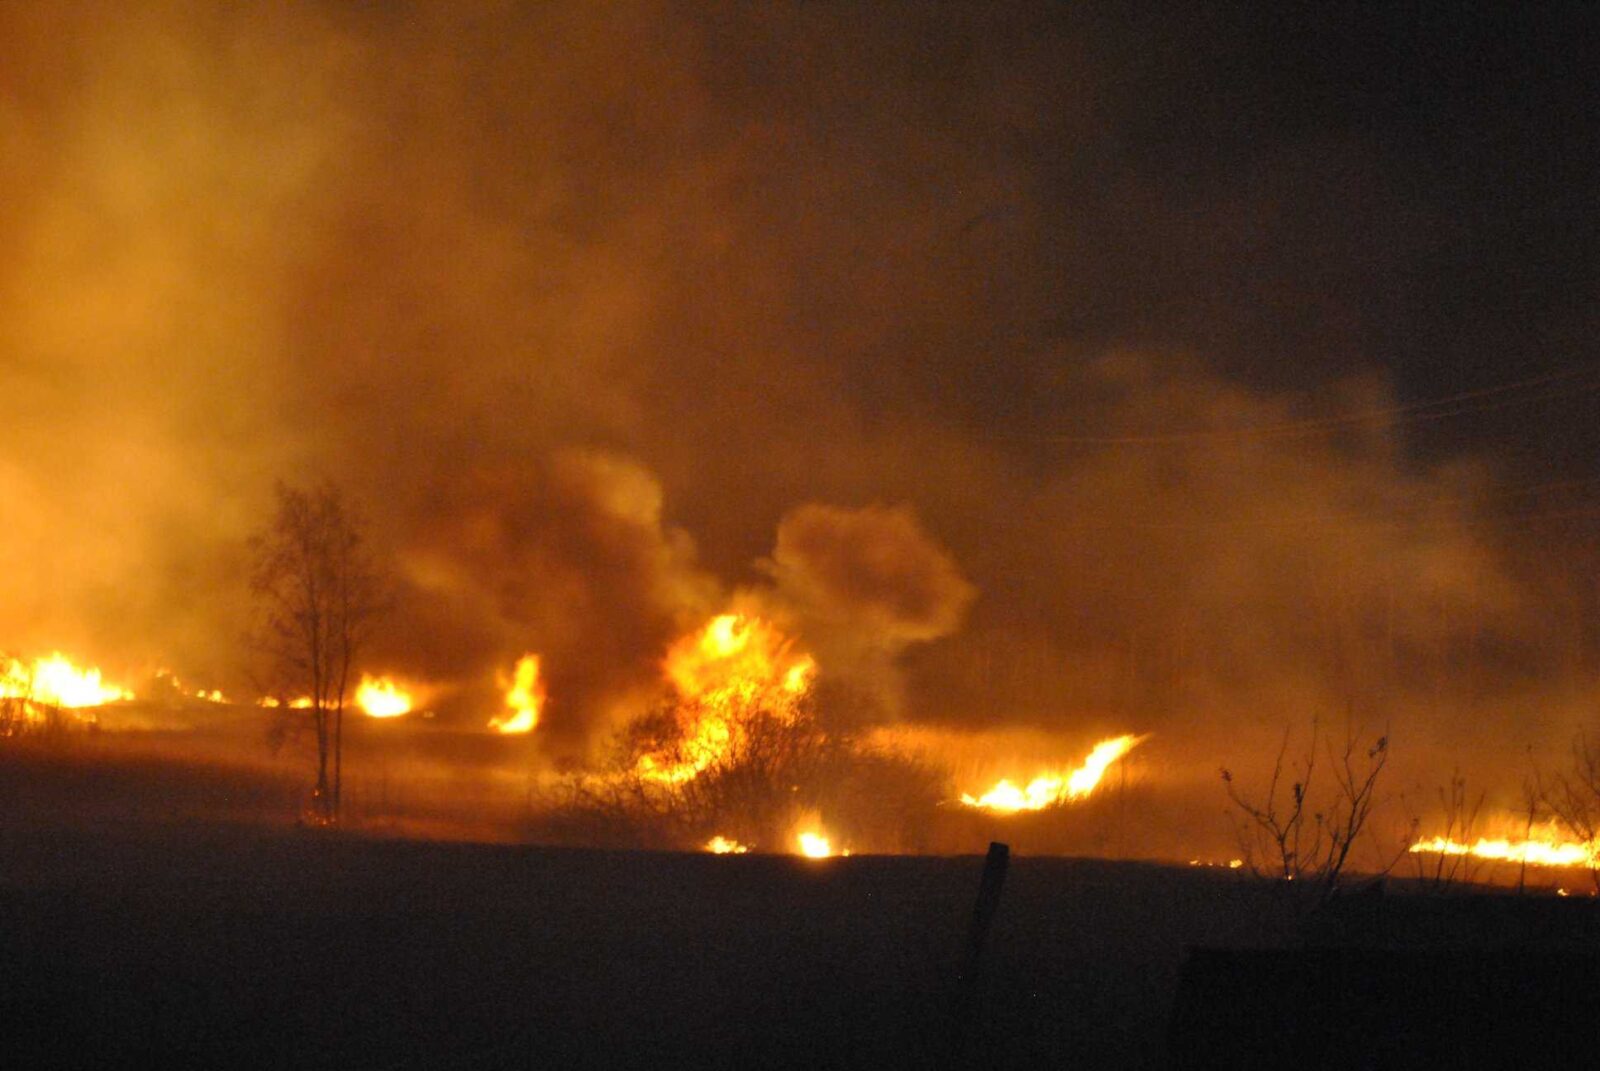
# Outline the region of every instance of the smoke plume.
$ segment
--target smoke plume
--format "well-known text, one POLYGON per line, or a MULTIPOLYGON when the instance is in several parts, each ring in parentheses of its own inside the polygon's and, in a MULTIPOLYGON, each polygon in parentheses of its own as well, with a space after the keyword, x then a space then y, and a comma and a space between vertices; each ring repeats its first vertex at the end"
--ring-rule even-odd
MULTIPOLYGON (((1518 324, 1483 330, 1438 220, 1488 212, 1467 187, 1432 182, 1454 141, 1402 159, 1411 125, 1403 108, 1342 124, 1344 93, 1309 43, 1286 60, 1268 26, 1189 13, 1173 24, 1086 11, 877 6, 293 4, 258 10, 178 3, 13 5, 0 12, 0 493, 0 647, 71 650, 127 677, 163 664, 202 684, 247 692, 245 540, 269 515, 274 480, 343 486, 399 580, 398 600, 369 653, 374 666, 433 686, 443 724, 479 729, 499 710, 499 678, 523 652, 541 655, 550 695, 538 747, 579 758, 661 690, 660 660, 672 639, 745 596, 787 617, 818 656, 824 714, 853 722, 923 722, 961 733, 1016 726, 1059 734, 1074 754, 1099 734, 1145 730, 1204 765, 1309 714, 1393 724, 1397 746, 1499 748, 1564 741, 1600 662, 1590 536, 1558 516, 1569 501, 1535 473, 1593 440, 1563 394, 1468 422, 1409 420, 1410 394, 1462 388, 1404 377, 1437 350, 1491 383, 1518 324), (1541 422, 1571 435, 1518 453, 1494 445, 1541 422), (1223 78, 1233 105, 1193 110, 1197 88, 1223 78), (1300 121, 1274 112, 1295 91, 1300 121)), ((1531 178, 1507 272, 1551 293, 1592 293, 1558 228, 1535 212, 1565 180, 1531 178)), ((1547 308, 1541 339, 1582 338, 1592 304, 1547 308)), ((1452 103, 1421 101, 1434 139, 1471 126, 1452 103)), ((1541 152, 1542 118, 1508 131, 1508 154, 1541 152)))

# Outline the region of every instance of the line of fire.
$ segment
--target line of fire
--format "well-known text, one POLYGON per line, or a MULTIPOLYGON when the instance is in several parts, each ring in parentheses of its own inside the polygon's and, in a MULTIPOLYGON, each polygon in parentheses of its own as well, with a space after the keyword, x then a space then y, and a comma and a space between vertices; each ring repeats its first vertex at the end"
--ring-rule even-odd
MULTIPOLYGON (((900 806, 913 798, 932 815, 944 808, 997 817, 1065 809, 1088 799, 1147 735, 1124 734, 1099 741, 1079 760, 1017 762, 990 785, 954 792, 950 772, 931 758, 927 739, 902 742, 894 731, 860 739, 820 728, 812 694, 820 669, 815 659, 769 621, 745 612, 718 614, 670 644, 661 662, 665 699, 625 728, 626 761, 614 768, 561 774, 531 766, 529 776, 553 808, 613 822, 610 836, 643 838, 652 847, 700 848, 714 854, 777 852, 809 857, 906 851, 907 843, 851 817, 841 804, 830 822, 827 780, 857 781, 855 790, 873 794, 873 772, 883 773, 881 798, 900 806), (664 839, 646 818, 660 808, 670 811, 683 840, 664 839), (630 815, 620 801, 629 795, 649 800, 645 815, 630 815)), ((177 725, 245 723, 260 726, 263 750, 274 730, 289 735, 345 713, 374 723, 351 734, 354 750, 340 754, 340 765, 361 770, 354 815, 334 814, 325 798, 343 796, 343 786, 326 784, 324 770, 295 819, 300 824, 330 825, 343 820, 384 830, 396 817, 371 804, 367 770, 390 760, 394 742, 383 736, 408 718, 426 735, 438 686, 389 674, 359 673, 347 691, 324 692, 321 703, 295 689, 234 701, 217 689, 188 686, 168 669, 156 669, 138 691, 108 681, 102 671, 55 652, 29 660, 9 658, 0 685, 5 736, 18 740, 99 746, 116 737, 161 737, 177 725)), ((538 653, 526 653, 494 678, 500 704, 482 722, 482 744, 536 734, 548 696, 538 653)), ((526 762, 514 739, 504 740, 506 753, 526 762)), ((384 797, 402 795, 400 785, 384 784, 384 797)))
POLYGON ((1240 4, 881 0, 0 1, 0 1067, 502 1068, 1437 1067, 1582 1065, 1600 976, 1600 4, 1240 4))
MULTIPOLYGON (((186 683, 168 668, 155 668, 136 689, 58 651, 0 662, 0 730, 17 744, 96 749, 115 756, 120 742, 164 746, 226 726, 239 764, 271 755, 255 772, 293 785, 296 767, 315 757, 317 777, 293 811, 257 818, 395 832, 706 851, 714 854, 787 853, 811 858, 956 849, 991 830, 1038 843, 1041 852, 1075 849, 1161 860, 1161 839, 1142 847, 1137 829, 1158 785, 1152 767, 1132 764, 1139 751, 1160 752, 1152 733, 1127 732, 1099 739, 1074 758, 1061 744, 1008 748, 1003 735, 952 734, 882 726, 865 733, 829 729, 819 717, 816 694, 826 668, 774 622, 751 611, 718 613, 669 643, 658 661, 660 680, 648 708, 617 730, 604 762, 577 769, 543 761, 533 747, 550 694, 538 652, 527 652, 495 673, 480 694, 493 696, 476 731, 438 727, 430 704, 452 686, 400 674, 338 667, 344 681, 330 688, 309 682, 246 698, 186 683), (482 791, 467 797, 499 819, 482 820, 427 789, 446 769, 424 758, 430 738, 471 753, 482 777, 525 808, 514 822, 482 791), (330 733, 308 746, 323 723, 337 728, 336 781, 329 782, 330 733), (875 820, 885 806, 900 819, 896 826, 875 820)), ((1471 799, 1459 771, 1436 794, 1436 818, 1409 811, 1396 855, 1383 861, 1358 841, 1380 799, 1374 794, 1389 742, 1337 741, 1312 723, 1302 744, 1287 731, 1262 795, 1253 801, 1233 793, 1234 775, 1223 770, 1224 789, 1233 799, 1234 840, 1187 865, 1249 870, 1275 880, 1331 879, 1328 849, 1352 855, 1350 873, 1414 873, 1423 881, 1534 884, 1562 895, 1593 895, 1600 862, 1571 779, 1550 774, 1562 793, 1524 783, 1525 810, 1484 814, 1484 790, 1471 799), (1326 812, 1306 814, 1319 761, 1335 791, 1326 812)), ((286 664, 308 664, 297 648, 286 664)), ((312 646, 313 633, 290 638, 312 646)))

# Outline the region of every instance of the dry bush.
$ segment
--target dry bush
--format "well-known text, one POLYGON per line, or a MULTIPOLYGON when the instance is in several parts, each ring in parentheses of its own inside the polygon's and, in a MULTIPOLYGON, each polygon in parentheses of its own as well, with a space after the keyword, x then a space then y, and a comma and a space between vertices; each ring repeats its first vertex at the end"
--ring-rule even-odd
POLYGON ((1588 872, 1596 892, 1600 894, 1600 865, 1593 848, 1600 840, 1600 745, 1595 744, 1586 733, 1580 733, 1573 743, 1568 768, 1548 780, 1539 779, 1537 789, 1538 799, 1573 838, 1591 846, 1588 861, 1588 872))
MULTIPOLYGON (((1375 791, 1389 756, 1387 735, 1378 736, 1370 746, 1361 747, 1355 727, 1348 729, 1341 744, 1324 737, 1315 718, 1305 750, 1289 760, 1292 729, 1286 729, 1264 796, 1247 797, 1238 790, 1233 774, 1225 768, 1220 772, 1226 793, 1234 808, 1235 830, 1245 864, 1259 877, 1310 888, 1310 903, 1322 904, 1338 890, 1356 844, 1366 829, 1379 800, 1375 791), (1329 772, 1319 780, 1319 761, 1325 761, 1329 772)), ((1399 856, 1376 869, 1385 874, 1399 856)))
MULTIPOLYGON (((1477 835, 1478 820, 1487 794, 1481 789, 1474 798, 1469 794, 1465 777, 1458 768, 1453 770, 1449 783, 1436 789, 1442 823, 1428 827, 1443 840, 1470 844, 1477 835)), ((1461 884, 1471 884, 1478 878, 1484 860, 1470 854, 1454 854, 1443 852, 1409 852, 1414 862, 1416 878, 1423 887, 1433 892, 1445 892, 1461 884)), ((1417 831, 1423 828, 1421 816, 1412 813, 1410 821, 1413 842, 1417 831)))
POLYGON ((0 698, 0 738, 8 738, 20 736, 28 731, 30 719, 28 713, 27 701, 21 697, 7 696, 0 698))
POLYGON ((574 775, 561 785, 541 819, 541 832, 562 842, 660 848, 697 848, 717 834, 763 850, 786 850, 798 824, 818 819, 838 844, 883 851, 913 850, 926 843, 930 818, 947 789, 944 774, 920 761, 862 746, 846 734, 824 731, 809 713, 752 708, 729 720, 729 741, 710 757, 682 732, 679 712, 666 706, 629 724, 618 736, 608 769, 599 774, 574 775), (639 762, 648 754, 658 770, 691 764, 701 767, 696 774, 676 780, 653 777, 639 762))
POLYGON ((42 701, 30 694, 0 697, 0 738, 15 738, 26 737, 36 740, 59 742, 75 731, 96 729, 95 722, 59 705, 42 701))

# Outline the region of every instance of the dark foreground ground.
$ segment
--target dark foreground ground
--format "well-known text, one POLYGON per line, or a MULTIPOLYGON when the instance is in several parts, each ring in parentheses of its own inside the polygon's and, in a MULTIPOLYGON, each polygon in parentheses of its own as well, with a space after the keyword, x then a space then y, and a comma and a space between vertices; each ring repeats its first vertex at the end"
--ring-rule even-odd
MULTIPOLYGON (((227 1068, 948 1067, 956 983, 983 864, 981 855, 828 859, 596 851, 332 834, 288 825, 304 785, 276 768, 175 764, 160 752, 112 752, 87 740, 70 747, 0 754, 0 1068, 137 1066, 227 1068)), ((1315 1054, 1350 1054, 1325 1066, 1412 1067, 1424 1041, 1446 1066, 1472 1066, 1490 1043, 1524 1052, 1527 1032, 1542 1021, 1553 1053, 1600 995, 1600 908, 1586 897, 1435 896, 1354 894, 1298 927, 1281 893, 1225 869, 1014 855, 988 942, 967 1067, 1320 1066, 1315 1054), (1187 948, 1208 948, 1182 977, 1187 948), (1168 1053, 1169 1021, 1182 1027, 1168 1053)), ((971 851, 985 849, 984 829, 973 829, 971 851)))
MULTIPOLYGON (((385 1067, 927 1067, 942 1059, 953 987, 982 865, 981 858, 854 857, 828 860, 631 853, 368 840, 301 831, 145 823, 95 828, 0 828, 0 1017, 6 1025, 4 1066, 385 1067)), ((981 1066, 1145 1066, 1160 1062, 1168 1014, 1185 945, 1256 943, 1278 936, 1270 899, 1226 873, 1086 861, 1014 858, 992 934, 975 1048, 981 1066)))

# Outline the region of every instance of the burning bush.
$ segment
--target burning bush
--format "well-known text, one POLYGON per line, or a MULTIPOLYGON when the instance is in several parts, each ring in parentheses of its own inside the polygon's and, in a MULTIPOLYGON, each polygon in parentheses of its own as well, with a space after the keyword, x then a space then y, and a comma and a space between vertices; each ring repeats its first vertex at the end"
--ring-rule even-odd
MULTIPOLYGON (((1293 729, 1286 729, 1265 793, 1255 798, 1241 794, 1229 769, 1220 770, 1226 793, 1234 808, 1235 829, 1244 863, 1258 877, 1312 887, 1315 903, 1325 902, 1338 891, 1355 848, 1381 799, 1375 791, 1390 756, 1388 734, 1377 737, 1370 747, 1360 746, 1357 727, 1348 726, 1341 745, 1323 735, 1318 722, 1313 719, 1304 753, 1286 763, 1293 729), (1319 758, 1325 759, 1330 773, 1326 787, 1316 780, 1319 758), (1292 782, 1286 794, 1282 792, 1286 773, 1292 782)), ((1377 868, 1386 874, 1395 861, 1391 858, 1377 868)))
POLYGON ((29 735, 42 736, 54 736, 66 730, 87 724, 71 712, 61 707, 22 696, 0 695, 0 738, 29 735))
POLYGON ((665 664, 673 695, 617 734, 606 770, 569 777, 549 821, 557 839, 622 846, 697 848, 718 837, 762 850, 789 851, 799 834, 823 828, 838 846, 902 851, 921 842, 923 824, 946 793, 941 775, 916 760, 869 748, 847 734, 824 730, 816 717, 810 683, 816 663, 767 622, 732 614, 720 616, 672 647, 665 664))
POLYGON ((793 851, 797 835, 816 826, 826 829, 835 844, 854 850, 903 851, 922 848, 937 803, 948 795, 945 774, 917 760, 868 747, 851 737, 823 731, 808 709, 799 717, 765 708, 748 709, 727 723, 727 735, 713 756, 704 755, 696 738, 680 733, 680 713, 668 704, 630 723, 618 734, 607 770, 572 776, 564 782, 546 823, 553 839, 606 846, 696 849, 718 837, 762 851, 793 851), (684 770, 692 760, 699 767, 691 777, 662 777, 660 768, 684 770))

